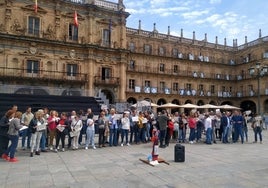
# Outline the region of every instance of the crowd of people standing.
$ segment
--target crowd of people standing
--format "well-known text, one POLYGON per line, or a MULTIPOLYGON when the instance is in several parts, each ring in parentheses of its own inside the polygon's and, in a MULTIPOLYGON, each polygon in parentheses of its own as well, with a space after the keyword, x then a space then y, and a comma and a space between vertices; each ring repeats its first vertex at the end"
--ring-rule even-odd
POLYGON ((30 150, 29 156, 40 155, 41 152, 46 152, 51 151, 56 152, 60 151, 64 152, 66 148, 74 150, 81 148, 88 150, 90 148, 94 149, 98 148, 118 146, 128 146, 138 144, 151 142, 153 129, 159 131, 159 138, 160 148, 164 148, 169 146, 170 141, 193 144, 203 142, 207 144, 217 143, 219 141, 225 144, 239 142, 243 143, 248 141, 248 126, 252 127, 254 132, 254 144, 259 140, 262 144, 262 131, 265 126, 265 121, 259 116, 250 117, 245 113, 241 113, 239 110, 222 112, 218 110, 213 112, 200 113, 193 109, 189 114, 176 112, 172 114, 164 110, 156 114, 148 110, 138 112, 137 109, 126 110, 123 114, 117 114, 115 108, 108 109, 104 109, 98 114, 94 114, 89 107, 85 113, 82 110, 78 112, 74 111, 68 113, 64 112, 60 113, 54 110, 49 111, 47 108, 40 109, 33 113, 31 107, 27 107, 24 113, 18 111, 18 107, 15 105, 0 119, 0 154, 3 159, 12 162, 17 162, 18 160, 15 155, 19 141, 19 137, 21 137, 21 150, 30 150), (95 144, 95 136, 97 132, 99 141, 95 144))

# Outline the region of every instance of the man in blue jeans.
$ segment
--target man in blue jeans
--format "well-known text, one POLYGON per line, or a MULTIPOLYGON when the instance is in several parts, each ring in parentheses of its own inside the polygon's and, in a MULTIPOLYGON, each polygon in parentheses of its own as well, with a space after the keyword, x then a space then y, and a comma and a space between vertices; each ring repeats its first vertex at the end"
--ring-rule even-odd
POLYGON ((212 144, 212 120, 210 116, 209 117, 209 113, 206 113, 205 116, 205 122, 204 122, 206 134, 206 144, 212 144))
MULTIPOLYGON (((20 132, 20 134, 22 137, 22 149, 25 150, 25 146, 26 136, 27 138, 27 148, 30 149, 31 145, 30 146, 31 138, 31 131, 29 129, 25 129, 20 132)), ((32 120, 34 116, 32 112, 31 111, 31 107, 27 107, 26 110, 26 111, 22 116, 21 123, 26 126, 28 127, 31 120, 32 120)))
POLYGON ((230 112, 227 111, 226 114, 225 112, 221 118, 221 126, 223 130, 222 133, 223 134, 222 137, 222 142, 225 143, 229 143, 228 139, 229 131, 231 125, 230 120, 230 112))
POLYGON ((242 130, 243 124, 244 122, 243 117, 239 111, 237 109, 236 111, 235 109, 234 114, 232 117, 231 121, 233 124, 235 132, 234 135, 234 142, 235 144, 238 140, 240 134, 241 140, 242 145, 244 142, 244 136, 242 130))
POLYGON ((109 146, 117 146, 117 132, 118 128, 117 119, 115 117, 115 110, 113 107, 110 111, 109 124, 109 129, 110 133, 109 138, 109 146))

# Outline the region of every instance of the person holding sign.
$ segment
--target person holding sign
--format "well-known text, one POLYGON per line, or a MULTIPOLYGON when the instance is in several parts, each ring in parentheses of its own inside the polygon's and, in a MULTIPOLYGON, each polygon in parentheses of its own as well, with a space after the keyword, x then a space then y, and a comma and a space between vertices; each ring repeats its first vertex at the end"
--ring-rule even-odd
POLYGON ((109 129, 110 133, 109 138, 109 146, 117 146, 117 132, 118 128, 117 119, 115 117, 115 109, 113 108, 112 107, 110 111, 109 124, 109 129))
POLYGON ((43 115, 41 111, 37 111, 36 113, 35 111, 35 115, 34 117, 31 121, 29 125, 29 128, 32 134, 31 146, 31 150, 30 157, 33 157, 33 152, 36 147, 35 152, 36 155, 40 155, 40 151, 39 151, 41 136, 42 138, 43 129, 40 128, 42 127, 46 127, 44 119, 42 115, 43 115))
POLYGON ((124 137, 126 137, 126 145, 129 146, 128 137, 129 132, 130 128, 130 120, 128 116, 129 116, 129 112, 124 112, 123 114, 123 118, 121 120, 122 126, 121 141, 121 146, 123 146, 124 142, 124 137))
POLYGON ((61 117, 58 124, 56 128, 57 128, 56 141, 56 147, 55 152, 57 152, 59 148, 59 142, 61 139, 62 149, 63 153, 65 150, 65 138, 69 131, 68 132, 69 123, 67 118, 67 114, 64 112, 62 112, 61 115, 61 117))

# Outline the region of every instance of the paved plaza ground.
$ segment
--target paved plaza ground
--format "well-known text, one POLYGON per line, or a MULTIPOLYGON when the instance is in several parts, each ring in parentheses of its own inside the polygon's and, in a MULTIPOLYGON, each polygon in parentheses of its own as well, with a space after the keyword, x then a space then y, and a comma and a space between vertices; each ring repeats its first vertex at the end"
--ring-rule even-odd
POLYGON ((25 151, 21 150, 19 145, 16 155, 20 162, 14 163, 7 162, 1 159, 0 164, 0 188, 22 188, 53 187, 66 188, 70 187, 77 188, 96 188, 100 187, 107 188, 146 188, 150 187, 169 188, 177 187, 186 188, 208 188, 212 187, 219 188, 261 188, 268 187, 268 131, 263 131, 263 144, 258 143, 253 144, 253 137, 252 130, 249 130, 250 135, 248 143, 223 144, 218 141, 218 144, 208 145, 203 143, 189 144, 184 144, 185 148, 185 163, 174 162, 174 147, 175 143, 171 143, 170 146, 164 149, 160 148, 160 157, 166 160, 170 165, 162 163, 153 167, 144 163, 139 160, 140 158, 145 159, 152 150, 152 144, 150 143, 137 145, 99 148, 95 150, 91 149, 86 150, 82 148, 76 151, 68 150, 56 153, 52 152, 41 153, 40 156, 29 157, 29 151, 25 151))

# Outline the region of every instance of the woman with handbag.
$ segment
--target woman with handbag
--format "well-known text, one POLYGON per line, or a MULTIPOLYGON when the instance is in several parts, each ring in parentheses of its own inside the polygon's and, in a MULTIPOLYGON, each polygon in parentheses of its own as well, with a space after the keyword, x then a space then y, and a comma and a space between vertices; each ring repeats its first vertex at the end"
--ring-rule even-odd
POLYGON ((44 130, 45 127, 46 129, 46 123, 43 117, 43 115, 41 111, 37 111, 36 113, 35 111, 35 115, 34 117, 31 121, 29 125, 29 128, 32 134, 31 141, 31 150, 30 157, 33 157, 33 152, 35 147, 35 153, 36 155, 40 155, 40 150, 39 150, 41 138, 44 130))
POLYGON ((70 135, 72 138, 72 142, 73 150, 78 149, 78 139, 80 135, 80 132, 83 126, 82 120, 79 119, 81 118, 77 115, 76 114, 72 120, 70 127, 71 128, 70 135))
POLYGON ((98 142, 99 146, 99 148, 104 147, 105 147, 105 127, 106 129, 105 124, 105 112, 101 112, 98 120, 99 138, 98 142))

